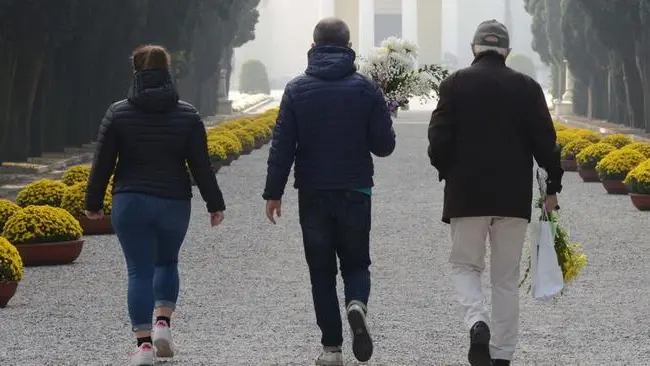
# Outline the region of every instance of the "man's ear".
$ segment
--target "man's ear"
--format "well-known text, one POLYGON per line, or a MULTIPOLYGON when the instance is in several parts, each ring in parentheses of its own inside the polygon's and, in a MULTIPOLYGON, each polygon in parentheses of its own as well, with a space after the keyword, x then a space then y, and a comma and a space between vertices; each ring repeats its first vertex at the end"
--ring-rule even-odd
POLYGON ((352 42, 349 42, 348 44, 348 48, 352 48, 352 42))
POLYGON ((314 42, 312 42, 311 46, 313 49, 316 45, 314 42))

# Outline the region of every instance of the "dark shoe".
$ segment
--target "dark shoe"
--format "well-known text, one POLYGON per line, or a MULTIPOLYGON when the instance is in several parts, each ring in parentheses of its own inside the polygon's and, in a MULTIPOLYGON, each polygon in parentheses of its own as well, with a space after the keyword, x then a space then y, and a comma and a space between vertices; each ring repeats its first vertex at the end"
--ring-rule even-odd
POLYGON ((361 362, 367 362, 371 358, 373 351, 373 343, 367 327, 365 312, 365 305, 358 301, 351 301, 347 308, 347 315, 353 338, 352 343, 353 353, 356 359, 361 362))
POLYGON ((468 359, 471 366, 492 366, 492 361, 489 350, 490 332, 488 325, 482 321, 477 321, 470 330, 470 347, 468 355, 468 359))
POLYGON ((493 359, 493 366, 510 366, 511 362, 510 360, 495 359, 494 361, 493 359))

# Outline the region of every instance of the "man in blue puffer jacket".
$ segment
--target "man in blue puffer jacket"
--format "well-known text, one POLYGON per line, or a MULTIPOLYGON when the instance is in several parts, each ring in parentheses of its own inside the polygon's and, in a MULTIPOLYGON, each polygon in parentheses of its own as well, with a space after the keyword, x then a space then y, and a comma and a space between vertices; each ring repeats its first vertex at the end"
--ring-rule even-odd
POLYGON ((314 31, 314 42, 308 54, 308 67, 305 73, 291 81, 285 89, 274 131, 268 162, 266 185, 263 197, 266 201, 266 215, 273 224, 281 214, 281 201, 291 168, 295 159, 295 184, 299 197, 299 214, 306 257, 309 268, 317 323, 322 332, 323 352, 316 361, 317 365, 343 365, 342 351, 342 324, 336 289, 337 254, 345 287, 345 300, 348 321, 352 330, 354 355, 362 363, 370 359, 373 349, 372 342, 365 319, 370 289, 370 267, 369 241, 371 222, 371 191, 374 171, 372 154, 383 158, 390 155, 395 147, 395 136, 390 115, 381 91, 373 82, 355 71, 355 52, 351 49, 349 28, 341 19, 327 18, 318 23, 314 31))

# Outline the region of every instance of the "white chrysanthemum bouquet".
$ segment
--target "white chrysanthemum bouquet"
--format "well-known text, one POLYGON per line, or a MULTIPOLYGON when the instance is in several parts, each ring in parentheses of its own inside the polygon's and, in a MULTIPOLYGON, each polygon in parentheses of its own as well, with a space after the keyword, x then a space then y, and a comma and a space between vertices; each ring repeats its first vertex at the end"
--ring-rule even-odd
POLYGON ((420 68, 416 68, 417 50, 417 45, 409 41, 394 37, 390 37, 382 42, 381 46, 372 51, 368 58, 361 58, 358 68, 360 72, 378 84, 383 92, 389 109, 393 114, 399 109, 407 109, 409 98, 418 97, 425 101, 433 98, 432 94, 438 91, 439 84, 449 73, 439 65, 426 65, 420 68))

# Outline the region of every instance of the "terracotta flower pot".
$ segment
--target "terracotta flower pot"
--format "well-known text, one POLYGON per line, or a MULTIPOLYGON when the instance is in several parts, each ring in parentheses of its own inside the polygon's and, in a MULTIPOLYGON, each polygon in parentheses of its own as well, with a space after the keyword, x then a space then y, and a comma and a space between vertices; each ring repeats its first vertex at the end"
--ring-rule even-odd
POLYGON ((578 167, 578 172, 580 177, 582 178, 584 182, 600 182, 600 179, 598 174, 596 170, 594 169, 586 169, 578 167))
POLYGON ((34 266, 59 265, 71 263, 76 260, 82 251, 84 239, 75 240, 60 242, 25 244, 19 244, 15 245, 22 258, 25 267, 34 266))
POLYGON ((114 229, 111 222, 111 215, 105 215, 103 219, 97 220, 91 220, 84 216, 77 218, 83 230, 84 235, 97 235, 112 234, 114 233, 114 229))
POLYGON ((213 157, 209 160, 211 160, 211 166, 212 170, 215 174, 219 171, 222 166, 224 162, 224 161, 218 158, 214 157, 213 157))
POLYGON ((13 281, 9 282, 0 282, 0 308, 5 308, 9 301, 15 294, 18 286, 18 282, 13 281))
POLYGON ((603 179, 601 182, 608 194, 622 195, 626 195, 628 194, 628 190, 625 184, 623 184, 622 180, 608 179, 603 179))
POLYGON ((643 211, 650 211, 650 194, 629 193, 632 203, 638 210, 643 211))
POLYGON ((229 166, 234 161, 238 158, 238 155, 232 154, 228 154, 230 155, 227 155, 226 159, 222 160, 221 163, 222 166, 229 166))
POLYGON ((577 171, 577 164, 575 159, 564 159, 566 160, 561 160, 561 165, 563 170, 566 171, 570 171, 574 172, 577 171))

